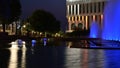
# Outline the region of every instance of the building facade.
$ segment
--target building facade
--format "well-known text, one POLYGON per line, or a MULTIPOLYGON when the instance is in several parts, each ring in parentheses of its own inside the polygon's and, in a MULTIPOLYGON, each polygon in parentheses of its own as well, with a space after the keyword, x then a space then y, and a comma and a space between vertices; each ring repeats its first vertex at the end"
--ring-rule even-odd
MULTIPOLYGON (((17 22, 14 22, 10 24, 6 24, 5 27, 5 32, 9 33, 7 34, 10 35, 15 35, 18 28, 19 29, 21 27, 19 23, 21 22, 19 21, 15 21, 17 22)), ((3 27, 1 23, 0 26, 0 32, 3 32, 3 27)))
POLYGON ((102 25, 103 19, 103 15, 104 7, 107 1, 105 0, 67 0, 66 4, 67 10, 67 16, 66 14, 68 21, 68 28, 67 32, 71 32, 75 30, 86 30, 90 29, 90 26, 92 22, 95 22, 100 24, 101 27, 102 25))

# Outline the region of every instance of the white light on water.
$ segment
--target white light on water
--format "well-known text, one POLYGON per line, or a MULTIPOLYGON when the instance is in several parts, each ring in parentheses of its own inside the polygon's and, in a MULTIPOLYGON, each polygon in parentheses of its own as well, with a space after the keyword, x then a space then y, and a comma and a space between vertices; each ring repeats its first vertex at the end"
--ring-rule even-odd
POLYGON ((15 41, 13 41, 9 44, 12 45, 11 48, 16 48, 17 50, 19 46, 22 46, 22 48, 27 48, 25 46, 26 42, 21 40, 20 42, 19 39, 15 41))
POLYGON ((21 68, 25 68, 26 66, 25 62, 26 64, 26 52, 25 41, 23 41, 22 40, 21 45, 19 45, 18 40, 14 41, 10 43, 11 44, 11 48, 9 48, 10 52, 10 58, 8 68, 17 68, 19 63, 20 65, 21 63, 21 68), (18 61, 18 58, 21 57, 20 61, 18 61), (17 46, 22 46, 22 48, 20 48, 17 46), (22 56, 19 56, 20 53, 22 56))

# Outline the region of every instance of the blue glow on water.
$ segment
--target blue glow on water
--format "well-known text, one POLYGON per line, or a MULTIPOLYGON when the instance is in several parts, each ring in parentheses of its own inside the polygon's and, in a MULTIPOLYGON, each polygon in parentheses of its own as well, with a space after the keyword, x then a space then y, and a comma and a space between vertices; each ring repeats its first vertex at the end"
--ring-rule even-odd
POLYGON ((111 40, 120 41, 120 24, 119 26, 120 22, 120 18, 119 20, 120 16, 120 6, 119 8, 120 4, 120 0, 109 0, 109 1, 106 6, 104 12, 104 19, 103 26, 102 39, 111 40))
POLYGON ((104 56, 105 54, 105 60, 104 58, 105 64, 105 68, 119 68, 120 66, 120 61, 119 63, 120 59, 119 57, 120 55, 120 50, 105 50, 104 54, 105 52, 104 56))
POLYGON ((34 47, 36 43, 36 40, 32 40, 31 43, 32 41, 32 47, 34 47))
POLYGON ((43 38, 43 43, 45 47, 47 45, 47 41, 48 39, 47 38, 43 38))
POLYGON ((91 39, 92 38, 96 38, 100 37, 100 27, 98 23, 97 22, 93 22, 91 23, 90 34, 91 39))

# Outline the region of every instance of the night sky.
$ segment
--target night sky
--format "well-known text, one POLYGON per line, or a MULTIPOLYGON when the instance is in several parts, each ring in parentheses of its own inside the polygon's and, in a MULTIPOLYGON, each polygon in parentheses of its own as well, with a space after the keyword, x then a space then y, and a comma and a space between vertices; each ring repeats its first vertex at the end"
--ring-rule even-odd
POLYGON ((31 15, 33 11, 35 11, 37 9, 43 9, 52 13, 57 19, 58 20, 62 22, 61 24, 62 30, 64 29, 65 30, 67 24, 66 13, 66 0, 19 0, 21 1, 22 9, 22 18, 24 19, 31 15))

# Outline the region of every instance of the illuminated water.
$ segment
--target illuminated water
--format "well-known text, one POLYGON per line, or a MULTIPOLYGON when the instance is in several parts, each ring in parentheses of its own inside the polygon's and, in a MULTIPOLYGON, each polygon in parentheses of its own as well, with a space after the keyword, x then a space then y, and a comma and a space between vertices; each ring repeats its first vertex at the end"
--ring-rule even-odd
MULTIPOLYGON (((59 41, 56 41, 49 44, 48 41, 45 47, 43 43, 41 47, 40 44, 35 45, 35 46, 30 48, 26 48, 24 44, 23 47, 24 48, 17 48, 19 47, 15 44, 13 44, 11 48, 4 49, 0 49, 0 68, 119 68, 120 66, 120 60, 119 55, 120 57, 120 51, 119 49, 89 49, 89 47, 97 46, 99 45, 88 43, 94 41, 95 43, 94 39, 93 41, 82 40, 80 41, 74 41, 76 42, 70 41, 63 42, 59 41), (86 48, 81 48, 84 47, 86 48)), ((113 42, 105 41, 101 44, 112 46, 110 47, 119 47, 120 49, 120 43, 118 42, 113 42)), ((95 42, 99 42, 99 39, 98 41, 95 42)), ((100 48, 100 46, 98 47, 100 48)))
POLYGON ((120 41, 120 24, 119 26, 120 22, 120 0, 109 0, 109 1, 105 8, 104 13, 104 18, 103 27, 102 38, 108 40, 113 40, 120 41))
POLYGON ((100 38, 100 33, 101 35, 100 31, 101 33, 100 28, 100 27, 98 23, 96 22, 92 22, 91 24, 90 33, 90 37, 93 38, 100 38))

